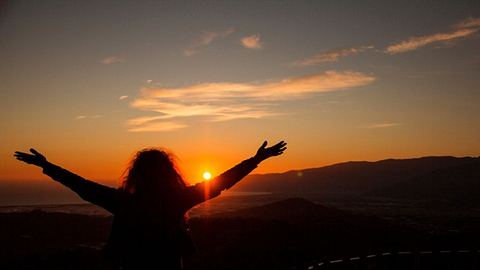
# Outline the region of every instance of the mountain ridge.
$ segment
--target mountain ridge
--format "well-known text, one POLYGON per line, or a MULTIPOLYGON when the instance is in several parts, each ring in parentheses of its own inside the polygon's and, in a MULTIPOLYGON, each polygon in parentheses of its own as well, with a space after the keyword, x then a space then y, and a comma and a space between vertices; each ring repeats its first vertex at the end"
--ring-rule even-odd
MULTIPOLYGON (((319 167, 289 170, 282 173, 254 174, 248 175, 230 190, 234 191, 253 192, 285 193, 297 195, 310 194, 314 193, 333 198, 339 198, 372 195, 377 190, 385 189, 396 184, 426 175, 438 169, 446 169, 480 160, 480 157, 428 156, 404 159, 396 159, 392 158, 375 161, 348 161, 319 167)), ((1 180, 0 185, 0 205, 20 205, 78 203, 83 203, 81 199, 69 190, 54 181, 15 181, 1 180)))
POLYGON ((352 161, 334 164, 317 168, 312 168, 301 170, 292 170, 282 173, 254 175, 249 175, 242 181, 232 188, 235 191, 246 191, 301 194, 310 193, 329 195, 337 197, 350 196, 363 196, 371 194, 376 190, 380 190, 426 175, 440 169, 448 171, 452 168, 478 162, 480 161, 480 157, 429 156, 425 157, 406 159, 387 159, 373 162, 367 161, 352 161))
POLYGON ((382 159, 374 161, 362 160, 354 160, 339 162, 322 166, 317 167, 313 167, 301 169, 291 169, 283 172, 263 173, 254 173, 250 175, 259 175, 257 176, 266 175, 272 175, 289 173, 294 172, 302 172, 310 170, 314 170, 318 169, 340 165, 356 163, 362 163, 369 164, 381 162, 396 161, 404 161, 415 160, 437 158, 443 158, 466 159, 480 159, 480 156, 452 156, 449 155, 445 156, 427 156, 408 158, 390 158, 382 159))

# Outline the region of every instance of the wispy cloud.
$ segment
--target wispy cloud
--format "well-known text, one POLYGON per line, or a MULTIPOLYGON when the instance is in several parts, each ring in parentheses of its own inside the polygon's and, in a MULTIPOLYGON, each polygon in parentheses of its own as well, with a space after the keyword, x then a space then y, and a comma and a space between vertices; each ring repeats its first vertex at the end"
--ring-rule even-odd
POLYGON ((120 100, 124 100, 128 98, 130 96, 126 95, 122 95, 121 97, 120 95, 118 99, 120 100))
POLYGON ((480 27, 480 18, 474 18, 470 17, 454 25, 455 28, 476 28, 480 27))
POLYGON ((118 56, 110 56, 101 60, 100 63, 107 65, 118 63, 121 63, 127 61, 123 58, 118 56))
POLYGON ((260 39, 260 35, 259 34, 255 34, 253 35, 244 37, 240 40, 242 45, 246 48, 251 49, 260 49, 263 47, 263 43, 260 39))
POLYGON ((201 117, 207 121, 225 121, 243 118, 260 118, 281 114, 275 109, 280 103, 294 99, 302 99, 316 93, 335 91, 367 85, 375 80, 375 76, 353 71, 328 71, 320 73, 283 79, 276 81, 268 81, 260 83, 243 83, 221 82, 195 84, 190 86, 174 88, 152 88, 146 87, 142 89, 139 96, 131 103, 132 107, 141 110, 155 112, 159 115, 145 116, 131 119, 126 123, 130 131, 159 131, 179 129, 188 125, 183 121, 197 117, 201 117), (163 129, 162 123, 169 127, 176 127, 169 129, 163 129))
POLYGON ((469 36, 479 31, 480 29, 480 18, 469 18, 452 26, 452 30, 451 31, 429 35, 415 37, 411 37, 407 39, 393 44, 389 46, 384 51, 389 54, 396 54, 410 51, 418 49, 427 46, 431 44, 440 43, 451 42, 457 39, 469 36))
POLYGON ((78 115, 80 116, 76 116, 75 119, 77 120, 92 119, 97 119, 103 117, 103 115, 78 115))
POLYGON ((384 122, 386 123, 378 123, 370 124, 362 127, 365 128, 372 129, 387 128, 399 126, 402 124, 400 123, 384 122))
POLYGON ((148 125, 144 125, 130 126, 127 131, 134 132, 160 132, 171 131, 184 128, 186 127, 186 125, 175 122, 151 122, 153 123, 148 123, 148 125))
POLYGON ((336 62, 339 58, 357 54, 374 48, 373 46, 361 46, 363 47, 342 48, 344 49, 332 50, 328 51, 319 53, 298 61, 294 62, 294 66, 308 66, 317 65, 330 62, 336 62))
POLYGON ((204 47, 207 46, 217 39, 226 37, 234 32, 235 30, 234 28, 230 28, 223 31, 217 32, 203 32, 199 38, 191 45, 188 48, 184 49, 184 55, 187 56, 191 56, 195 54, 204 47))

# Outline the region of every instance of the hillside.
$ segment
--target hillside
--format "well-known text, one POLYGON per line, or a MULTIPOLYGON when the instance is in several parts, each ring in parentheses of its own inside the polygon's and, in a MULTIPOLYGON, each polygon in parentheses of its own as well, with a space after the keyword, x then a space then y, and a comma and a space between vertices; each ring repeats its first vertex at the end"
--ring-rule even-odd
POLYGON ((471 162, 450 167, 438 169, 397 184, 384 188, 374 190, 370 195, 402 199, 410 199, 437 202, 440 206, 445 204, 454 205, 465 205, 475 206, 480 204, 480 160, 476 159, 471 162))
POLYGON ((373 162, 355 161, 335 164, 330 166, 301 170, 295 170, 282 173, 258 175, 251 175, 235 186, 232 190, 241 191, 257 191, 306 194, 307 193, 315 193, 329 195, 333 195, 337 197, 346 196, 359 196, 367 194, 371 192, 420 177, 438 170, 469 164, 473 162, 478 162, 480 158, 466 157, 459 158, 445 156, 447 157, 425 157, 409 159, 390 159, 373 162))
POLYGON ((219 214, 212 217, 216 218, 247 218, 269 220, 279 220, 292 222, 296 222, 306 220, 320 220, 318 219, 326 220, 331 219, 344 220, 351 215, 338 209, 337 209, 320 205, 302 198, 291 198, 263 205, 219 214))

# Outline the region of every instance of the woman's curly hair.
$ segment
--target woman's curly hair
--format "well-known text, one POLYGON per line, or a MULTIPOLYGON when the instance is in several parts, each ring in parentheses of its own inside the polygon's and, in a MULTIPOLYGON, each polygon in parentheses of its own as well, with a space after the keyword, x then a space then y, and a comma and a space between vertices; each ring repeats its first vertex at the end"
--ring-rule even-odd
POLYGON ((137 152, 130 162, 124 174, 123 180, 120 188, 130 193, 139 194, 152 193, 162 193, 167 194, 173 191, 184 189, 186 184, 178 169, 175 161, 176 159, 174 155, 163 149, 155 148, 146 148, 137 152))

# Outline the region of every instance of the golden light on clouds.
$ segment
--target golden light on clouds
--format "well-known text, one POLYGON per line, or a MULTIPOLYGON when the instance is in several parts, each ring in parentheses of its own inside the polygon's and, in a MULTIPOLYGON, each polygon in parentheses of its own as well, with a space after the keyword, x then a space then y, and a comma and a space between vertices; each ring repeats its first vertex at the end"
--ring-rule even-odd
POLYGON ((292 146, 283 158, 263 164, 256 172, 277 172, 298 168, 306 168, 349 160, 369 160, 427 155, 478 155, 480 127, 474 116, 480 114, 478 65, 479 61, 480 17, 475 12, 479 1, 448 1, 439 5, 418 1, 414 6, 377 3, 361 12, 355 6, 321 1, 290 4, 286 2, 233 4, 229 2, 186 4, 170 4, 163 1, 150 1, 114 6, 107 15, 97 12, 106 6, 93 0, 84 5, 54 5, 49 1, 37 1, 35 5, 11 4, 0 27, 8 38, 0 42, 0 55, 6 71, 0 73, 4 88, 2 102, 0 178, 41 178, 38 170, 28 169, 11 158, 12 151, 37 147, 54 161, 87 177, 116 179, 124 168, 126 158, 132 151, 151 146, 167 146, 180 156, 188 176, 195 181, 201 180, 205 169, 215 176, 250 154, 246 148, 256 149, 258 140, 287 140, 292 146), (56 16, 44 16, 47 10, 53 10, 56 16), (353 16, 341 17, 337 11, 353 16))
POLYGON ((263 46, 263 42, 261 42, 259 34, 253 34, 255 35, 248 36, 241 39, 241 43, 245 48, 252 49, 261 49, 263 46))
POLYGON ((336 91, 367 85, 375 81, 375 76, 353 71, 327 71, 325 72, 258 83, 242 83, 222 82, 204 83, 175 88, 154 88, 146 87, 141 89, 139 97, 131 103, 132 107, 140 110, 153 112, 159 114, 155 116, 141 116, 127 120, 128 130, 136 132, 145 131, 167 131, 187 127, 185 120, 194 117, 202 117, 209 121, 225 121, 243 118, 261 118, 274 116, 284 113, 275 110, 275 105, 292 100, 306 98, 316 93, 336 91))
POLYGON ((102 64, 107 65, 118 63, 121 63, 127 61, 123 58, 118 56, 110 56, 106 57, 100 61, 102 64))
POLYGON ((389 54, 396 54, 414 50, 421 48, 434 43, 451 41, 472 35, 480 30, 480 18, 469 18, 465 20, 452 26, 454 30, 449 32, 432 34, 433 35, 428 35, 415 37, 411 37, 407 39, 393 44, 389 46, 384 51, 389 54))
POLYGON ((183 52, 185 56, 191 56, 197 53, 203 48, 207 46, 216 40, 222 38, 224 38, 235 32, 235 28, 229 28, 225 30, 217 32, 210 31, 206 31, 202 33, 198 39, 191 44, 188 48, 184 49, 184 52, 183 52))
POLYGON ((363 127, 365 128, 372 129, 385 128, 396 127, 401 125, 401 123, 389 122, 385 122, 383 123, 378 123, 370 124, 363 127))
POLYGON ((299 61, 294 62, 294 66, 308 66, 317 65, 330 62, 336 62, 339 58, 357 54, 375 48, 372 46, 364 46, 360 47, 356 47, 333 50, 322 52, 306 58, 299 61))
POLYGON ((128 128, 128 131, 133 132, 152 132, 167 131, 171 131, 184 128, 188 126, 179 123, 167 121, 164 122, 160 122, 150 123, 147 125, 143 125, 131 127, 128 128))

